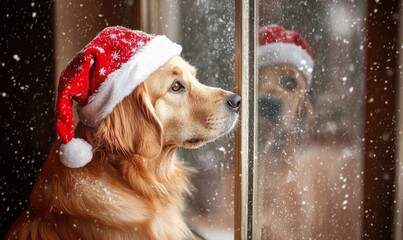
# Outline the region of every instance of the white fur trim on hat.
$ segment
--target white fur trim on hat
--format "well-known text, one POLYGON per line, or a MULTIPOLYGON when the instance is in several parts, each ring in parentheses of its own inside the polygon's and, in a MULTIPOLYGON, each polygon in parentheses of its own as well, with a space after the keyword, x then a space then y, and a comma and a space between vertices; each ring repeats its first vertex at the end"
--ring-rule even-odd
POLYGON ((89 162, 90 162, 93 156, 92 151, 92 146, 86 141, 82 139, 78 138, 73 138, 66 144, 62 144, 59 149, 60 157, 61 162, 66 166, 72 168, 79 168, 84 166, 89 162))
POLYGON ((262 67, 274 64, 281 63, 287 63, 291 64, 295 66, 303 73, 307 80, 308 85, 310 85, 312 81, 312 74, 314 63, 312 58, 305 50, 300 47, 293 44, 279 42, 264 45, 259 47, 259 66, 262 67))
POLYGON ((133 92, 135 88, 145 80, 155 71, 173 57, 180 54, 182 47, 179 45, 171 41, 166 37, 162 35, 159 35, 150 40, 150 41, 136 52, 127 62, 123 63, 121 67, 108 75, 105 81, 102 83, 97 92, 90 97, 88 104, 77 108, 80 120, 86 125, 92 127, 97 127, 103 119, 110 114, 116 105, 133 92))

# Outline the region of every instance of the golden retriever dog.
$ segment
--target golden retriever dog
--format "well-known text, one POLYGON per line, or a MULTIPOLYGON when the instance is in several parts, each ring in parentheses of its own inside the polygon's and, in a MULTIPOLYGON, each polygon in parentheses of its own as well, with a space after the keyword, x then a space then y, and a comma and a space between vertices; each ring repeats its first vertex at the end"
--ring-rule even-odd
POLYGON ((188 239, 194 238, 182 215, 184 208, 184 198, 189 192, 190 185, 188 177, 192 170, 175 158, 175 151, 178 147, 195 148, 212 141, 230 132, 237 123, 241 97, 227 91, 203 85, 195 78, 196 70, 180 57, 176 55, 151 75, 120 103, 114 109, 97 128, 89 128, 80 123, 76 129, 76 135, 88 141, 94 147, 93 160, 82 168, 69 168, 60 163, 58 150, 61 142, 56 142, 42 168, 31 194, 29 207, 18 219, 8 232, 6 239, 188 239))
POLYGON ((283 63, 262 67, 259 71, 259 143, 258 188, 260 192, 258 196, 258 221, 262 223, 261 229, 261 239, 357 239, 360 235, 360 207, 362 178, 360 174, 359 159, 360 153, 355 149, 344 139, 340 140, 335 137, 326 139, 321 138, 313 134, 315 123, 313 106, 307 82, 302 73, 295 66, 283 63))

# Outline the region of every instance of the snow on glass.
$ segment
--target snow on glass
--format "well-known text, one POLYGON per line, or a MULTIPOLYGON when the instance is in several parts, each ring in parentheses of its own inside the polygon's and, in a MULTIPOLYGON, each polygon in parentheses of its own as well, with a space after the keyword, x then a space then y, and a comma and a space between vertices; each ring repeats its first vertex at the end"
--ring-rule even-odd
POLYGON ((288 67, 282 67, 283 73, 278 73, 278 78, 262 76, 264 71, 260 70, 258 96, 270 99, 269 103, 261 101, 257 111, 262 114, 259 119, 258 140, 258 182, 256 199, 258 228, 262 229, 260 237, 264 239, 270 238, 287 239, 308 239, 313 238, 336 239, 360 236, 361 222, 363 175, 361 159, 362 155, 363 124, 364 55, 365 13, 366 5, 365 1, 333 1, 329 2, 301 1, 297 4, 292 0, 284 1, 260 1, 260 8, 265 12, 260 12, 259 27, 274 23, 299 33, 307 40, 314 58, 313 79, 307 95, 298 88, 299 92, 285 88, 280 84, 287 75, 288 67), (295 100, 304 97, 311 99, 312 107, 302 115, 298 114, 302 105, 295 100), (306 115, 311 115, 314 119, 308 120, 306 115), (268 111, 274 107, 278 110, 268 111))

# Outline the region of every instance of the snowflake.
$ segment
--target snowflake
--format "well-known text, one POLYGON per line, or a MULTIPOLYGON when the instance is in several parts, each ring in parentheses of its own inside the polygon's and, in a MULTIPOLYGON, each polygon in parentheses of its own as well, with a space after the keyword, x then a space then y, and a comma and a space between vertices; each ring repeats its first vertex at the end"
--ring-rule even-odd
POLYGON ((106 72, 105 68, 102 67, 99 71, 99 74, 102 76, 104 76, 106 72))
POLYGON ((113 51, 111 56, 113 60, 116 60, 120 57, 119 53, 115 52, 114 53, 113 51))
POLYGON ((14 54, 13 57, 14 60, 19 61, 20 59, 20 57, 16 54, 14 54))

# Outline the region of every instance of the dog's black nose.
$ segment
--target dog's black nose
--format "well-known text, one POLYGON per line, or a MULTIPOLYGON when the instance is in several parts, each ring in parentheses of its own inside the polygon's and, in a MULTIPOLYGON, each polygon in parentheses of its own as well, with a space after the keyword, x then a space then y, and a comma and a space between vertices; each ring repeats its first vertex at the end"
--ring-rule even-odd
POLYGON ((228 106, 230 110, 237 112, 239 111, 241 103, 241 97, 238 95, 234 94, 230 96, 229 96, 227 100, 227 106, 228 106))
POLYGON ((260 115, 261 117, 270 121, 274 123, 279 121, 281 119, 279 119, 281 111, 281 100, 276 97, 269 95, 264 95, 259 97, 259 107, 260 115))

